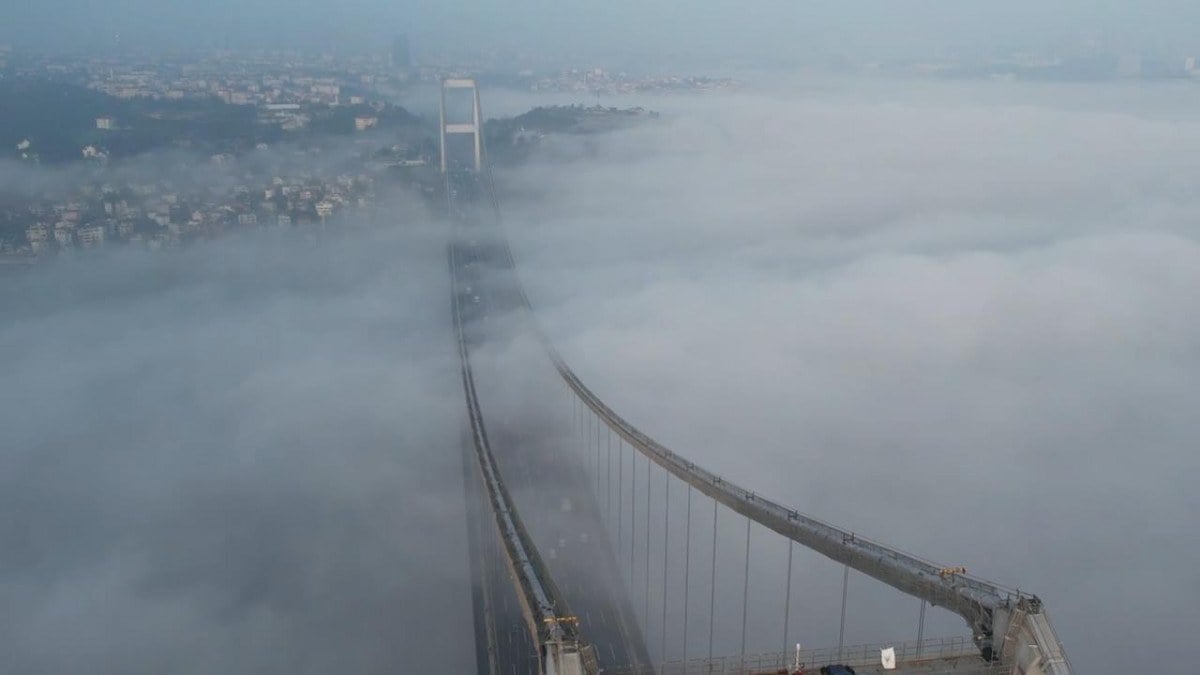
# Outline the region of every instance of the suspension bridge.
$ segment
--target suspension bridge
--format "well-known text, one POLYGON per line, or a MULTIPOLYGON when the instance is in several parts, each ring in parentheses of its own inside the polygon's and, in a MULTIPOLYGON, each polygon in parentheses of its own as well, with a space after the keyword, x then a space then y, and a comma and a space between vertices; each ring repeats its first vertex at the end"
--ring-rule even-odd
POLYGON ((487 674, 816 673, 823 667, 848 666, 858 672, 1030 674, 1069 675, 1071 668, 1039 597, 974 576, 961 566, 937 564, 806 515, 711 472, 637 428, 586 385, 540 330, 500 222, 500 208, 487 156, 479 91, 474 79, 443 80, 439 126, 446 213, 454 228, 447 252, 452 292, 452 315, 467 413, 463 446, 475 622, 475 651, 479 674, 487 674), (846 638, 852 575, 856 594, 904 596, 914 603, 912 626, 885 626, 893 637, 903 631, 913 639, 848 645, 846 638), (818 560, 836 571, 819 590, 840 592, 840 610, 807 617, 796 611, 797 559, 818 560), (533 336, 542 366, 500 376, 494 359, 479 362, 491 336, 513 328, 533 336), (957 615, 966 634, 926 637, 927 614, 957 615), (806 636, 835 632, 811 627, 828 622, 836 626, 836 643, 813 648, 806 636), (777 576, 760 574, 766 549, 780 557, 777 576))

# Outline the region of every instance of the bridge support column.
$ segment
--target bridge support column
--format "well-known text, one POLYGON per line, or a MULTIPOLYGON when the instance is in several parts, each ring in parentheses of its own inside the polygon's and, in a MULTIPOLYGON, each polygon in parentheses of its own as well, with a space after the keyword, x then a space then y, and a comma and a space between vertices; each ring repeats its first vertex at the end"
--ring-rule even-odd
POLYGON ((746 652, 748 612, 748 594, 749 572, 750 539, 751 531, 751 520, 747 517, 746 534, 744 578, 743 595, 743 609, 741 639, 741 661, 744 663, 746 652))
POLYGON ((661 660, 665 664, 667 660, 667 617, 668 595, 668 565, 670 540, 669 539, 670 485, 671 477, 669 472, 664 471, 665 481, 664 520, 664 535, 663 539, 664 551, 662 597, 662 609, 661 660))
POLYGON ((713 656, 714 630, 715 628, 715 585, 717 573, 717 547, 718 503, 714 498, 713 503, 713 523, 712 550, 710 590, 710 611, 708 645, 708 654, 707 658, 711 663, 713 656))
POLYGON ((789 643, 789 628, 792 574, 794 543, 792 540, 788 540, 789 547, 788 552, 787 570, 785 590, 783 630, 783 651, 785 658, 788 651, 789 643))
POLYGON ((643 618, 647 639, 649 636, 649 625, 650 619, 649 615, 650 603, 650 558, 651 536, 651 503, 652 465, 651 460, 647 456, 647 469, 646 524, 646 542, 645 551, 646 555, 645 574, 644 607, 643 618))
POLYGON ((630 537, 631 544, 629 570, 629 577, 630 579, 629 586, 632 593, 635 583, 635 569, 636 537, 636 512, 637 480, 636 476, 637 454, 631 446, 631 505, 630 514, 631 518, 630 537))
POLYGON ((1013 608, 996 617, 993 625, 998 629, 994 636, 998 643, 990 646, 992 652, 986 655, 1016 665, 1014 672, 1021 672, 1030 675, 1070 675, 1072 670, 1059 640, 1041 603, 1035 599, 1025 599, 1013 608))
POLYGON ((923 639, 926 611, 927 603, 923 598, 920 605, 919 622, 916 653, 917 657, 920 657, 923 649, 923 639))
POLYGON ((612 435, 611 430, 605 425, 604 427, 606 435, 606 470, 605 487, 606 491, 605 500, 605 521, 611 536, 612 526, 612 444, 612 435))
POLYGON ((688 623, 690 579, 690 550, 692 488, 689 483, 687 489, 685 528, 685 558, 683 608, 683 616, 682 659, 686 664, 688 649, 688 623))
POLYGON ((542 662, 541 675, 588 675, 598 672, 598 666, 592 663, 595 658, 588 658, 588 654, 577 644, 560 641, 552 641, 542 645, 542 662))
POLYGON ((442 81, 440 104, 440 136, 441 170, 444 174, 448 169, 447 150, 447 135, 471 134, 473 139, 474 161, 474 171, 481 171, 483 166, 482 112, 479 93, 475 80, 466 78, 447 78, 442 81), (446 99, 448 90, 460 90, 469 89, 472 94, 472 115, 470 123, 452 123, 447 121, 446 99))
POLYGON ((623 440, 618 435, 617 467, 618 471, 617 490, 617 540, 618 545, 617 550, 617 559, 620 560, 623 549, 623 454, 624 447, 623 440))
POLYGON ((595 418, 595 424, 594 428, 595 432, 596 466, 596 495, 597 508, 599 508, 600 498, 599 492, 601 483, 601 474, 599 470, 601 461, 600 436, 600 422, 598 418, 595 418))
POLYGON ((838 646, 839 660, 843 657, 846 616, 848 593, 848 578, 850 569, 848 565, 844 565, 841 612, 839 632, 839 644, 838 646))

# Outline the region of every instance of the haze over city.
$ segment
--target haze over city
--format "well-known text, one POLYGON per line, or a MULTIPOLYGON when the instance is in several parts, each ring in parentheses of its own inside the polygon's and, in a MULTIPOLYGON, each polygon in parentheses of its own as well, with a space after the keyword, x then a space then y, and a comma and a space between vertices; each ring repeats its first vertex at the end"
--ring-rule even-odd
POLYGON ((241 48, 385 49, 394 34, 406 32, 423 52, 464 54, 500 49, 545 60, 544 65, 581 56, 611 62, 633 57, 648 63, 660 58, 712 67, 722 61, 751 64, 823 63, 831 59, 934 59, 949 56, 989 58, 1008 50, 1070 54, 1098 48, 1156 56, 1196 49, 1200 23, 1200 7, 1182 0, 1100 3, 1071 0, 1049 4, 1030 1, 953 3, 936 0, 896 3, 879 0, 804 3, 764 0, 751 4, 706 0, 684 6, 670 1, 568 0, 561 2, 387 2, 380 0, 281 2, 271 0, 192 2, 186 1, 121 0, 100 4, 75 0, 58 0, 12 7, 0 32, 0 39, 26 48, 47 50, 241 48))
POLYGON ((1200 473, 1200 322, 1193 307, 1200 288, 1200 8, 1193 3, 705 2, 178 2, 62 0, 10 8, 0 27, 0 599, 0 673, 546 672, 548 629, 584 672, 652 673, 663 663, 719 656, 752 672, 816 672, 822 664, 879 673, 881 649, 896 648, 903 672, 1018 672, 1040 652, 1039 673, 1191 672, 1191 630, 1200 624, 1200 502, 1190 481, 1200 473), (1026 635, 911 591, 904 575, 932 559, 928 589, 987 591, 1051 625, 1061 644, 1016 645, 1026 635), (712 497, 724 480, 749 504, 777 503, 847 532, 832 555, 712 497), (917 635, 954 651, 953 663, 905 664, 917 635), (894 567, 853 559, 859 537, 891 547, 894 567), (561 613, 548 620, 529 604, 531 578, 561 613), (647 436, 684 458, 667 468, 647 436), (697 467, 724 477, 701 489, 697 467))

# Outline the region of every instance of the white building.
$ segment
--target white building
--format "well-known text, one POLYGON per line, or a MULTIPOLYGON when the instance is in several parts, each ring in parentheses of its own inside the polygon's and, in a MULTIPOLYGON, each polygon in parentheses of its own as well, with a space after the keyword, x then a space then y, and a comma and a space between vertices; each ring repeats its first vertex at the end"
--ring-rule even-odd
POLYGON ((60 223, 54 230, 54 238, 60 247, 68 247, 72 244, 74 237, 74 231, 64 223, 60 223))
POLYGON ((26 228, 26 239, 31 244, 45 243, 49 237, 49 230, 44 223, 36 223, 26 228))
POLYGON ((333 203, 326 201, 322 201, 315 204, 315 209, 318 215, 323 221, 329 217, 332 214, 334 207, 333 203))
POLYGON ((105 239, 105 227, 101 224, 91 224, 80 228, 77 234, 78 240, 82 246, 87 247, 102 245, 105 239))

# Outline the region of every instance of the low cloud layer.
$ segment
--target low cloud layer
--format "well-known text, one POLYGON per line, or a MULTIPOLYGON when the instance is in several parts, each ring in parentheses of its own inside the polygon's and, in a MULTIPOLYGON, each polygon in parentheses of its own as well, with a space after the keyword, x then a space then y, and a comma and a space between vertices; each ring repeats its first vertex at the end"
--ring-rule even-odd
POLYGON ((449 331, 442 234, 435 228, 409 224, 329 238, 319 245, 293 234, 236 236, 175 251, 149 252, 124 249, 60 260, 34 270, 2 270, 0 423, 7 439, 0 455, 0 671, 28 673, 399 672, 471 670, 473 654, 460 643, 472 626, 459 434, 462 407, 449 331))
POLYGON ((1198 623, 1195 524, 1200 507, 1187 479, 1200 469, 1196 456, 1200 324, 1192 307, 1200 284, 1199 195, 1195 189, 1200 127, 1188 114, 1200 101, 1194 88, 1120 86, 1055 88, 988 85, 892 85, 861 82, 797 83, 784 93, 656 100, 666 122, 597 139, 555 141, 542 164, 499 176, 506 198, 506 220, 541 319, 584 380, 631 420, 672 447, 763 493, 842 526, 1043 596, 1079 672, 1123 672, 1150 665, 1168 671, 1189 660, 1189 629, 1198 623))
MULTIPOLYGON (((540 318, 581 377, 623 414, 662 441, 744 485, 840 526, 1043 596, 1079 672, 1123 672, 1185 663, 1199 585, 1194 531, 1200 507, 1186 478, 1195 474, 1200 328, 1191 306, 1200 281, 1197 103, 1200 91, 1172 86, 1035 87, 818 81, 725 97, 629 100, 664 111, 662 122, 606 136, 547 140, 540 163, 499 174, 508 228, 540 318)), ((470 606, 459 445, 463 410, 449 328, 443 230, 408 223, 322 240, 251 234, 157 254, 124 249, 65 258, 34 270, 0 270, 1 423, 7 441, 0 455, 0 669, 18 672, 378 672, 470 669, 470 606)), ((506 423, 567 418, 566 400, 552 391, 535 342, 498 339, 477 354, 486 414, 506 423), (506 386, 544 394, 503 398, 506 386)), ((801 554, 791 621, 807 647, 834 644, 841 570, 801 554)), ((886 622, 881 608, 915 616, 915 604, 853 580, 847 642, 911 637, 910 625, 886 622)), ((741 523, 722 520, 717 653, 737 653, 741 523)), ((753 651, 778 649, 778 584, 752 589, 753 651)), ((780 579, 786 549, 755 533, 754 581, 780 579)), ((694 581, 705 581, 708 521, 696 526, 694 581)), ((526 98, 483 92, 486 110, 524 110, 526 98)), ((34 190, 65 177, 42 171, 17 190, 34 190)), ((689 653, 698 655, 707 626, 694 623, 689 653)), ((961 622, 941 621, 928 634, 961 630, 961 622)))

